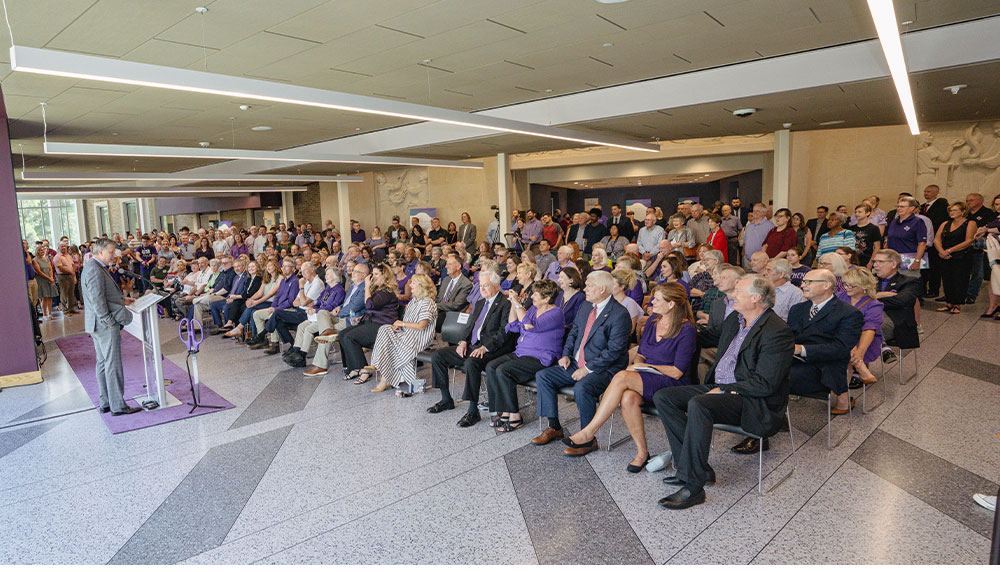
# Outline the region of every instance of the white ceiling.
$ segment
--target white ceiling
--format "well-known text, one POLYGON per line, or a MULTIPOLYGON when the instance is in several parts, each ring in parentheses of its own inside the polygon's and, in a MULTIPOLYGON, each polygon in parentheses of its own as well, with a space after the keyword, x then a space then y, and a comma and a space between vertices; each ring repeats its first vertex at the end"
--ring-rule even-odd
MULTIPOLYGON (((6 0, 13 34, 19 45, 50 48, 391 98, 468 111, 490 108, 870 39, 875 35, 865 0, 635 0, 610 6, 590 0, 162 0, 6 0), (210 9, 203 17, 193 10, 200 5, 210 9)), ((41 100, 48 103, 49 138, 57 141, 192 146, 203 140, 218 146, 276 150, 392 128, 406 123, 397 119, 286 105, 237 101, 221 97, 9 72, 9 64, 0 64, 0 79, 11 124, 13 153, 25 152, 29 168, 169 171, 204 166, 208 162, 167 159, 40 158, 41 100), (249 131, 255 125, 271 125, 272 131, 249 131)), ((820 107, 840 106, 846 119, 861 125, 901 121, 894 95, 885 80, 801 93, 789 92, 764 101, 759 116, 740 123, 722 113, 737 101, 682 110, 676 115, 646 114, 585 123, 575 127, 646 138, 667 138, 773 131, 783 118, 799 126, 816 125, 820 107), (797 102, 799 114, 776 111, 797 102)), ((1000 4, 994 0, 923 0, 895 3, 904 30, 911 31, 999 14, 1000 4)), ((510 134, 408 150, 411 155, 460 157, 567 147, 562 143, 510 134)), ((986 88, 987 105, 974 103, 981 114, 995 116, 994 80, 986 88)), ((918 109, 937 117, 963 109, 948 102, 938 114, 918 104, 918 109)), ((324 172, 354 172, 348 168, 330 168, 324 172)), ((993 67, 974 71, 994 74, 993 67)))

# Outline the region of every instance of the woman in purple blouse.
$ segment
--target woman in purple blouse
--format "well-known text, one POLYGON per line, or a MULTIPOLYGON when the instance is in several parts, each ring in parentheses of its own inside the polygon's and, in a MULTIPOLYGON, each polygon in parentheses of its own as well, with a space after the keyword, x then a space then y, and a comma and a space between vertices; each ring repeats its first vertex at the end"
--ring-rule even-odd
POLYGON ((879 359, 883 340, 882 327, 884 312, 884 304, 875 298, 878 281, 870 271, 863 267, 853 267, 842 278, 850 304, 863 313, 862 333, 858 344, 852 349, 850 365, 848 369, 849 377, 858 377, 863 384, 873 383, 878 380, 866 365, 879 359))
POLYGON ((696 370, 697 334, 693 313, 685 289, 675 281, 656 285, 651 298, 654 313, 647 322, 638 346, 630 351, 630 367, 616 374, 604 394, 592 421, 577 433, 562 441, 570 447, 582 447, 594 440, 597 432, 620 405, 623 417, 637 448, 636 457, 626 467, 630 473, 639 473, 649 460, 642 414, 640 408, 644 401, 651 402, 653 394, 661 388, 691 384, 694 380, 696 370))
POLYGON ((561 309, 564 320, 564 328, 567 333, 572 326, 579 306, 585 300, 585 295, 582 290, 584 286, 584 280, 579 270, 572 266, 567 266, 558 272, 558 286, 560 290, 554 304, 561 309))
POLYGON ((511 301, 511 309, 506 327, 507 332, 519 334, 515 352, 491 360, 485 368, 489 399, 489 409, 498 413, 491 423, 499 432, 511 432, 524 424, 520 414, 517 393, 517 385, 533 380, 536 372, 555 363, 561 354, 565 330, 562 310, 555 303, 559 290, 555 282, 544 279, 533 283, 531 306, 526 309, 517 299, 517 294, 509 290, 507 294, 511 301))

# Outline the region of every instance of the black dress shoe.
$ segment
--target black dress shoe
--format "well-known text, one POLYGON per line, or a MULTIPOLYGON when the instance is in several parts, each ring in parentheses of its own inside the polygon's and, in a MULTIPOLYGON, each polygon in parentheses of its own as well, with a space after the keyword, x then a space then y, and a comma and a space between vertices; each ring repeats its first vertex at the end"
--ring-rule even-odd
POLYGON ((849 389, 861 389, 863 386, 861 379, 857 376, 852 376, 849 382, 849 389))
POLYGON ((675 510, 682 510, 705 502, 705 497, 704 488, 694 493, 686 486, 682 486, 679 490, 672 494, 659 500, 659 505, 664 508, 675 510))
POLYGON ((121 411, 115 411, 111 412, 111 415, 114 416, 127 415, 136 413, 142 411, 142 408, 138 407, 128 407, 121 411))
MULTIPOLYGON (((740 454, 757 454, 759 451, 759 443, 757 439, 751 438, 746 438, 745 440, 731 449, 734 452, 740 454)), ((763 451, 769 451, 769 440, 765 438, 763 441, 763 451)))
POLYGON ((457 422, 457 426, 464 428, 470 427, 476 424, 481 420, 481 416, 477 413, 467 413, 457 422))
POLYGON ((106 413, 110 412, 110 407, 106 407, 99 407, 99 412, 103 414, 106 413))
MULTIPOLYGON (((675 474, 667 477, 663 478, 663 483, 670 485, 683 485, 686 483, 684 481, 677 477, 676 472, 675 474)), ((705 485, 714 485, 716 482, 716 474, 714 473, 714 469, 710 467, 707 474, 705 485)))
POLYGON ((442 402, 435 403, 435 404, 428 408, 427 407, 427 412, 433 414, 439 413, 447 410, 451 410, 455 408, 454 401, 442 402))

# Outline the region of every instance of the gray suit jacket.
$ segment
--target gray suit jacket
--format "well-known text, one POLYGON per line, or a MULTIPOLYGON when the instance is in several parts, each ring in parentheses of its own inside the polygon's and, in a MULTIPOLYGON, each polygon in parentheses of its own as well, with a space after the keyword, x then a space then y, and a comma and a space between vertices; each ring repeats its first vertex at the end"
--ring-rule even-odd
POLYGON ((468 304, 467 299, 472 290, 473 284, 464 274, 460 274, 454 287, 445 300, 444 296, 452 279, 448 274, 443 277, 441 285, 438 291, 437 300, 439 311, 458 311, 464 309, 468 304))
POLYGON ((470 223, 469 225, 461 225, 458 229, 458 236, 461 241, 465 243, 467 252, 475 252, 476 250, 477 229, 475 225, 470 223))
POLYGON ((81 291, 84 303, 85 329, 86 333, 98 333, 113 328, 119 329, 132 322, 132 313, 126 309, 123 296, 108 271, 95 259, 91 258, 84 266, 81 276, 81 291))

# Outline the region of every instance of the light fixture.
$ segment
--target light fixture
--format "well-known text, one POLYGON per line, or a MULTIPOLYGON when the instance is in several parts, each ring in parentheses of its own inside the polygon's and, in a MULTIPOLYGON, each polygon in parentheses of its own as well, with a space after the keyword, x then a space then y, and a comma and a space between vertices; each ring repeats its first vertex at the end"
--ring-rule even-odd
POLYGON ((639 151, 658 152, 659 146, 628 139, 536 124, 486 115, 469 113, 412 103, 241 77, 204 72, 39 48, 12 46, 10 52, 12 70, 22 72, 226 96, 234 98, 268 101, 434 122, 569 141, 584 144, 616 147, 639 151))
POLYGON ((243 104, 245 105, 239 105, 239 109, 243 111, 247 111, 251 109, 251 106, 243 104))
POLYGON ((954 95, 957 95, 961 89, 962 89, 968 86, 965 84, 957 84, 955 85, 947 86, 942 89, 949 91, 954 95))
POLYGON ((831 120, 833 121, 820 122, 819 125, 822 126, 827 126, 841 124, 846 122, 843 120, 831 120))
POLYGON ((261 160, 306 163, 343 163, 396 165, 482 169, 484 163, 474 162, 375 156, 339 155, 303 152, 292 150, 275 152, 256 150, 216 148, 201 148, 77 143, 61 143, 48 141, 43 144, 45 154, 62 155, 114 156, 171 158, 249 160, 261 160))
POLYGON ((21 181, 185 181, 218 182, 240 181, 255 182, 318 182, 322 181, 359 182, 364 181, 361 177, 342 175, 331 176, 327 175, 316 175, 312 176, 300 175, 265 174, 237 174, 229 175, 223 174, 215 175, 209 174, 195 175, 184 172, 170 173, 140 172, 108 172, 102 173, 80 172, 48 172, 41 174, 28 171, 21 171, 21 181))
POLYGON ((911 134, 918 135, 919 129, 899 33, 892 0, 868 0, 868 4, 890 72, 898 94, 911 134))
POLYGON ((263 125, 259 126, 250 127, 252 131, 269 131, 273 129, 269 126, 263 125))
POLYGON ((145 196, 149 195, 168 196, 202 195, 207 194, 246 194, 256 192, 300 192, 308 189, 303 186, 247 187, 164 187, 160 186, 138 187, 69 186, 46 187, 17 187, 16 191, 18 195, 34 197, 38 195, 64 195, 83 196, 145 196))
POLYGON ((615 46, 614 45, 614 44, 610 42, 608 42, 601 45, 606 48, 615 46))

